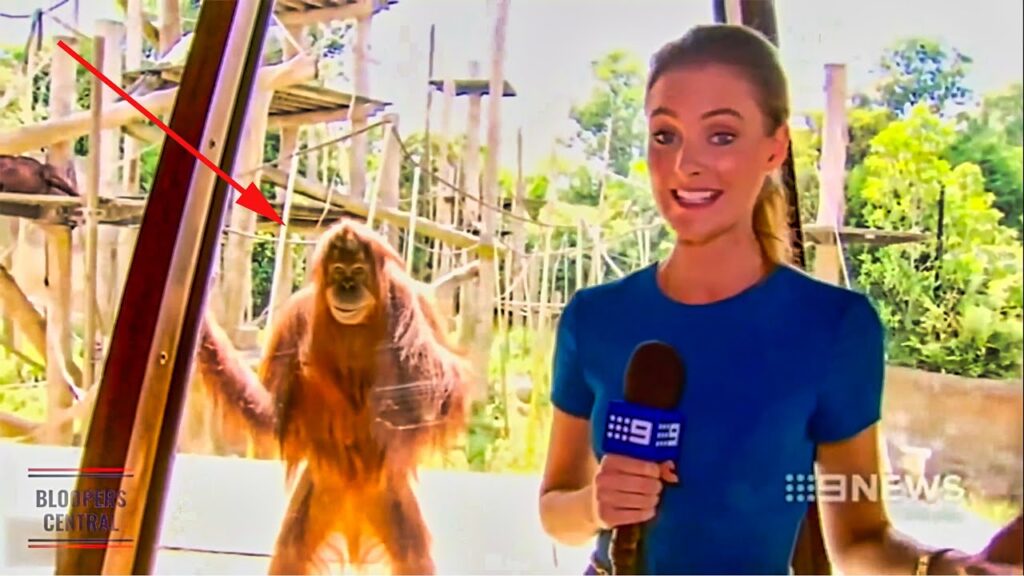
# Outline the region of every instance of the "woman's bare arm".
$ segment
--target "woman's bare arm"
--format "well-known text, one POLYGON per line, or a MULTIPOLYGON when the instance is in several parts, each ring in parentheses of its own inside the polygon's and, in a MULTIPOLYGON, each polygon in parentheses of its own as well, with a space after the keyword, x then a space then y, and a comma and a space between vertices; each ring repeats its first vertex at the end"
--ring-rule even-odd
POLYGON ((540 515, 542 524, 548 535, 564 545, 575 546, 584 544, 594 537, 599 528, 595 512, 592 483, 597 465, 591 446, 590 423, 585 419, 574 416, 554 408, 547 460, 541 486, 540 503, 540 515))

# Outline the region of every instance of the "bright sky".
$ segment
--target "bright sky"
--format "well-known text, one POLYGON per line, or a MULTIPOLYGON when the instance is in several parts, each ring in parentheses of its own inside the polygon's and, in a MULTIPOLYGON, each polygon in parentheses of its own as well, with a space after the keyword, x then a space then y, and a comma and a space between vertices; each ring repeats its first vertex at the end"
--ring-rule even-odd
MULTIPOLYGON (((690 25, 712 21, 711 0, 513 0, 507 40, 506 78, 515 86, 520 96, 503 100, 503 158, 512 167, 516 129, 523 128, 527 165, 548 155, 554 138, 569 131, 567 112, 572 101, 585 99, 590 89, 590 62, 616 47, 635 52, 643 61, 663 43, 683 33, 690 25)), ((1024 16, 1020 0, 939 1, 935 0, 777 0, 781 51, 789 76, 796 110, 821 106, 824 63, 846 62, 851 89, 864 83, 884 46, 902 35, 924 35, 947 41, 975 59, 969 85, 982 92, 1021 80, 1024 66, 1024 16)), ((426 96, 421 87, 426 81, 429 26, 436 23, 437 75, 466 76, 470 59, 478 60, 485 75, 490 65, 490 22, 487 0, 404 0, 374 20, 370 48, 377 62, 371 70, 372 97, 394 102, 405 132, 422 127, 426 96)), ((114 0, 80 0, 81 29, 88 34, 92 20, 118 17, 114 0)), ((0 19, 0 39, 21 44, 28 33, 28 21, 0 19)), ((22 13, 51 4, 54 0, 0 0, 0 12, 22 13)), ((455 130, 464 123, 465 108, 459 104, 454 112, 455 130)), ((432 128, 440 123, 440 95, 435 98, 432 128)), ((70 4, 57 14, 70 22, 70 4)), ((48 23, 48 34, 60 29, 48 23)))

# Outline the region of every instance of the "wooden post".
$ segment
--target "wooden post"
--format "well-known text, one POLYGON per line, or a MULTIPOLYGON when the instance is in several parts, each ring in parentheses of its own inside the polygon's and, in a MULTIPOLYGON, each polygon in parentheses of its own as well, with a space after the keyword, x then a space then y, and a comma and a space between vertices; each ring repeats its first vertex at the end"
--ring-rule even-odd
MULTIPOLYGON (((493 6, 495 10, 494 14, 488 111, 487 154, 485 160, 483 179, 483 203, 480 207, 480 241, 482 245, 494 245, 497 240, 496 230, 499 189, 499 171, 501 155, 501 108, 504 92, 504 65, 510 0, 495 0, 493 6)), ((487 374, 488 361, 493 338, 495 293, 496 289, 495 262, 482 259, 479 271, 479 288, 477 326, 475 330, 475 341, 479 367, 487 374)), ((487 394, 485 389, 480 394, 487 394)))
MULTIPOLYGON (((304 81, 316 74, 312 58, 298 55, 278 66, 260 68, 260 73, 256 75, 233 175, 235 179, 260 186, 263 171, 264 147, 268 124, 268 117, 274 91, 288 85, 304 81)), ((217 304, 223 305, 219 317, 224 328, 236 343, 245 312, 251 309, 251 261, 253 240, 247 236, 255 233, 257 214, 234 203, 231 208, 230 227, 241 234, 229 233, 223 254, 224 272, 220 277, 217 304)))
MULTIPOLYGON (((369 85, 368 48, 372 17, 368 15, 357 19, 355 41, 353 48, 353 65, 354 91, 356 96, 363 97, 369 97, 370 86, 369 85)), ((365 133, 360 133, 350 139, 349 148, 349 195, 358 198, 366 198, 367 191, 366 177, 367 139, 365 133)), ((353 131, 359 132, 367 125, 366 112, 364 106, 353 106, 351 113, 351 123, 353 131)))
POLYGON ((161 56, 166 54, 181 38, 182 30, 179 4, 181 0, 162 0, 160 8, 159 53, 161 56))
MULTIPOLYGON (((245 320, 245 312, 251 309, 252 254, 253 240, 247 235, 256 233, 256 213, 234 203, 231 208, 230 228, 241 233, 228 233, 224 250, 223 267, 224 271, 220 278, 221 286, 218 302, 222 307, 221 324, 237 345, 238 332, 245 320)), ((270 105, 273 92, 258 85, 253 90, 241 139, 235 173, 235 180, 244 180, 260 187, 261 177, 259 168, 263 162, 265 138, 270 105)))
MULTIPOLYGON (((384 138, 380 173, 375 185, 378 189, 376 195, 381 207, 397 209, 399 204, 402 153, 396 132, 399 128, 399 115, 391 113, 384 115, 384 138)), ((387 223, 385 227, 385 233, 392 246, 397 250, 399 246, 399 227, 392 223, 387 223)))
MULTIPOLYGON (((442 156, 439 160, 439 171, 445 182, 456 184, 455 172, 448 160, 448 151, 451 131, 452 111, 454 103, 454 81, 447 77, 442 84, 442 111, 441 128, 437 137, 442 156)), ((451 226, 455 221, 455 193, 451 188, 445 185, 439 185, 435 195, 437 199, 436 220, 441 226, 451 226)), ((442 242, 437 242, 438 249, 434 252, 434 267, 439 277, 447 274, 453 267, 453 255, 450 247, 442 242)))
MULTIPOLYGON (((433 102, 433 89, 428 80, 433 80, 436 54, 436 27, 432 24, 429 30, 429 37, 427 71, 426 99, 424 119, 423 146, 423 164, 424 168, 414 180, 410 210, 411 220, 407 235, 407 241, 409 246, 408 255, 407 269, 412 271, 412 264, 411 260, 415 241, 415 231, 413 226, 419 211, 418 201, 421 193, 426 200, 427 208, 425 212, 427 219, 436 219, 434 211, 435 199, 431 193, 433 181, 434 162, 431 133, 431 121, 433 102)), ((437 269, 433 267, 432 272, 436 279, 437 269)), ((428 246, 433 243, 428 241, 428 246)))
MULTIPOLYGON (((106 89, 98 77, 91 76, 91 109, 93 117, 93 124, 89 142, 89 161, 87 185, 85 189, 86 199, 86 220, 84 289, 85 294, 83 306, 84 312, 83 373, 82 389, 89 390, 95 381, 94 372, 95 367, 94 358, 96 347, 96 325, 98 254, 98 227, 97 216, 98 198, 103 177, 110 175, 102 173, 104 156, 117 153, 117 149, 111 150, 101 130, 101 118, 106 89)), ((118 44, 113 44, 113 50, 106 50, 106 36, 112 31, 104 24, 99 24, 100 33, 93 41, 93 58, 107 66, 110 59, 106 56, 111 52, 119 55, 118 44)), ((112 260, 106 259, 107 271, 111 271, 112 260)))
MULTIPOLYGON (((288 230, 287 225, 279 228, 277 232, 276 255, 271 288, 271 296, 268 303, 268 318, 267 327, 271 326, 275 311, 292 294, 293 274, 293 251, 288 239, 288 230)), ((299 158, 297 152, 299 141, 299 126, 285 126, 281 128, 279 149, 278 168, 288 172, 288 182, 282 196, 283 211, 282 218, 286 225, 288 221, 299 158)), ((299 52, 295 45, 286 38, 282 40, 283 59, 288 60, 296 56, 299 52)), ((303 44, 303 30, 301 26, 290 26, 285 28, 285 33, 303 44)))
MULTIPOLYGON (((118 239, 120 235, 118 227, 106 226, 98 230, 95 288, 103 334, 107 331, 120 295, 118 268, 118 239)), ((102 197, 114 197, 120 194, 121 188, 119 167, 121 163, 121 129, 114 128, 104 131, 99 139, 100 151, 97 166, 99 170, 97 194, 102 197)), ((125 34, 125 28, 120 22, 100 19, 97 23, 97 33, 103 40, 104 49, 102 61, 94 57, 100 64, 102 73, 118 86, 122 85, 123 53, 120 48, 125 34)), ((119 96, 101 83, 95 88, 101 92, 102 109, 114 104, 119 96)))
MULTIPOLYGON (((517 132, 517 174, 516 187, 512 209, 513 217, 510 223, 513 249, 509 253, 507 264, 509 270, 508 274, 513 283, 511 287, 510 296, 513 302, 526 302, 528 281, 523 274, 525 265, 524 256, 526 249, 526 236, 525 221, 527 214, 525 203, 526 199, 526 186, 523 165, 523 133, 521 127, 517 132)), ((524 325, 524 314, 516 314, 512 322, 514 327, 524 325)))
MULTIPOLYGON (((124 67, 129 70, 137 70, 141 68, 143 48, 143 13, 142 0, 126 0, 124 67)), ((115 311, 120 300, 123 287, 127 276, 137 237, 137 229, 133 227, 117 227, 116 272, 114 283, 116 291, 110 297, 115 306, 111 308, 110 326, 113 325, 115 311)), ((134 196, 142 194, 140 178, 140 156, 143 143, 134 137, 124 136, 124 153, 121 195, 134 196)))
POLYGON ((817 222, 836 229, 831 242, 815 245, 813 272, 816 277, 835 284, 842 282, 841 250, 837 243, 838 231, 843 221, 847 127, 845 106, 846 98, 846 75, 845 66, 841 64, 825 64, 825 83, 826 103, 820 164, 820 183, 817 222))
MULTIPOLYGON (((48 387, 47 414, 53 418, 72 405, 68 389, 69 382, 64 365, 71 359, 71 253, 72 245, 71 230, 65 226, 48 226, 44 228, 46 236, 47 338, 46 368, 48 387)), ((56 47, 53 51, 50 73, 50 116, 54 118, 67 115, 72 111, 74 103, 76 62, 62 49, 56 47)), ((66 141, 50 145, 47 161, 62 173, 73 162, 73 152, 71 142, 66 141)), ((72 423, 67 422, 58 426, 51 427, 46 442, 58 444, 67 444, 71 441, 72 423)), ((54 45, 61 40, 73 49, 78 42, 75 38, 58 36, 53 39, 54 45)))
MULTIPOLYGON (((480 131, 482 100, 481 92, 474 91, 468 95, 468 107, 467 130, 463 157, 464 167, 464 189, 462 228, 467 228, 478 222, 480 214, 480 131)), ((471 61, 469 65, 471 78, 478 78, 480 74, 479 62, 471 61)))
POLYGON ((425 177, 423 169, 418 165, 413 168, 413 178, 411 188, 411 203, 409 211, 409 220, 406 231, 405 253, 404 257, 406 261, 406 272, 411 275, 413 271, 413 262, 415 251, 415 236, 418 213, 418 204, 421 182, 425 177))

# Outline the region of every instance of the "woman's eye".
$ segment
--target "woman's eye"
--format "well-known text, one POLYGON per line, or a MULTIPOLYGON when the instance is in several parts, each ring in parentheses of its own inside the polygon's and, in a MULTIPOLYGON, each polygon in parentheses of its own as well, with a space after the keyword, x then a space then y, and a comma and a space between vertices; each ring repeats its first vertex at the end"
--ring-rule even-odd
POLYGON ((709 139, 712 144, 721 146, 730 144, 734 141, 736 137, 734 134, 726 132, 718 132, 711 135, 709 139))
POLYGON ((661 130, 663 131, 657 131, 652 134, 652 139, 657 143, 661 145, 671 145, 676 139, 675 134, 667 131, 661 130))

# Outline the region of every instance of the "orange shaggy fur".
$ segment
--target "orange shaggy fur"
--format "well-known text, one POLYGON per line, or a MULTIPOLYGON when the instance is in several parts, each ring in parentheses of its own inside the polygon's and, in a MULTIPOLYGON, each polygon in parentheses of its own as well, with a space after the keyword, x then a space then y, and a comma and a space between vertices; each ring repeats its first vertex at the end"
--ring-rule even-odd
POLYGON ((203 322, 197 360, 201 380, 229 419, 247 424, 259 439, 274 442, 286 464, 293 490, 271 561, 270 573, 306 573, 327 568, 320 557, 327 550, 358 565, 371 544, 383 544, 394 573, 433 573, 429 534, 411 487, 417 467, 430 453, 447 448, 467 426, 470 377, 465 353, 452 345, 424 288, 405 273, 402 260, 381 236, 359 223, 345 219, 322 236, 312 259, 310 285, 293 295, 277 314, 257 377, 245 367, 223 332, 208 316, 203 322), (332 239, 351 234, 371 248, 376 286, 370 287, 378 302, 367 323, 356 325, 340 324, 329 314, 324 262, 332 239), (344 537, 347 555, 327 544, 335 536, 344 537))

